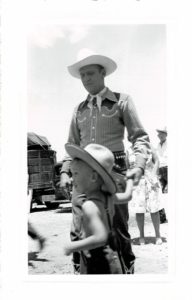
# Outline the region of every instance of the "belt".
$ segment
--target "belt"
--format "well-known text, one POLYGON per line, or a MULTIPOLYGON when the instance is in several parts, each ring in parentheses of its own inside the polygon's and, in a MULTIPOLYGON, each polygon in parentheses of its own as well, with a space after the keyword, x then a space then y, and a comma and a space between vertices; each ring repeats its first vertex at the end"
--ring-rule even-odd
POLYGON ((113 152, 113 154, 115 159, 114 168, 113 166, 114 171, 121 173, 121 172, 126 171, 128 166, 127 165, 126 156, 125 152, 121 151, 116 151, 118 152, 113 152))

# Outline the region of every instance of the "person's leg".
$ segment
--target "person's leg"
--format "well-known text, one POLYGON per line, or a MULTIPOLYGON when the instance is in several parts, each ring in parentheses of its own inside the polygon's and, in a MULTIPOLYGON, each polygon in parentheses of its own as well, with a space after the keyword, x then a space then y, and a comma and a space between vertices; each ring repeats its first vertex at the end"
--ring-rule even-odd
MULTIPOLYGON (((85 195, 81 195, 79 194, 74 190, 73 189, 72 202, 72 219, 70 235, 71 241, 76 241, 80 239, 81 234, 82 216, 81 205, 85 198, 85 195)), ((74 252, 73 255, 73 260, 74 272, 75 274, 79 274, 80 270, 80 252, 74 252)))
POLYGON ((160 219, 159 212, 154 212, 156 213, 151 213, 151 217, 155 232, 155 234, 156 238, 160 237, 160 219))
POLYGON ((160 176, 159 180, 161 185, 162 191, 163 194, 166 184, 166 182, 163 177, 164 176, 160 176))
POLYGON ((36 230, 28 220, 28 235, 33 239, 38 239, 39 235, 36 230))
POLYGON ((145 216, 144 213, 136 213, 136 219, 139 230, 140 236, 140 240, 139 238, 140 244, 144 244, 145 243, 144 236, 144 220, 145 216))
POLYGON ((164 193, 166 188, 168 191, 168 168, 166 167, 161 167, 163 168, 159 168, 159 180, 161 184, 163 194, 164 193))
POLYGON ((46 240, 46 238, 41 235, 37 230, 31 223, 32 222, 28 221, 28 234, 33 240, 37 240, 39 243, 39 244, 41 251, 44 248, 46 240))
MULTIPOLYGON (((167 183, 167 179, 166 181, 164 176, 165 174, 164 168, 160 168, 159 171, 159 180, 161 185, 162 191, 162 193, 164 193, 166 188, 167 183)), ((159 211, 160 221, 161 225, 162 223, 166 223, 167 221, 166 212, 165 214, 165 210, 164 208, 160 210, 159 211)))
POLYGON ((167 166, 165 173, 165 184, 164 193, 168 193, 168 168, 167 166))
POLYGON ((166 215, 165 210, 163 207, 160 211, 159 209, 160 223, 162 224, 167 222, 167 218, 166 215))
POLYGON ((154 212, 156 213, 151 213, 151 217, 155 232, 156 240, 156 244, 161 244, 162 242, 162 240, 160 234, 160 217, 159 212, 154 212))
POLYGON ((165 193, 165 189, 167 185, 167 182, 164 177, 163 177, 161 181, 162 181, 162 193, 165 193))
MULTIPOLYGON (((135 256, 132 250, 131 242, 131 238, 129 233, 128 230, 128 221, 129 219, 128 204, 121 204, 119 205, 115 205, 115 213, 113 221, 113 225, 114 229, 116 232, 117 239, 118 241, 120 254, 125 266, 126 270, 125 269, 126 274, 134 274, 134 268, 135 256)), ((117 178, 114 177, 116 181, 119 177, 117 176, 120 171, 121 175, 125 176, 127 168, 125 157, 123 159, 123 155, 117 156, 115 154, 115 165, 118 166, 118 171, 114 169, 112 170, 115 172, 113 175, 115 176, 115 174, 116 172, 116 174, 117 178)), ((126 187, 125 186, 122 181, 121 186, 121 188, 126 187)))
POLYGON ((113 222, 114 230, 116 231, 117 237, 119 244, 120 251, 126 267, 127 269, 127 274, 133 274, 134 272, 134 266, 135 256, 132 250, 131 241, 130 235, 128 231, 128 220, 129 216, 128 211, 128 204, 123 204, 119 205, 115 205, 115 214, 113 222))

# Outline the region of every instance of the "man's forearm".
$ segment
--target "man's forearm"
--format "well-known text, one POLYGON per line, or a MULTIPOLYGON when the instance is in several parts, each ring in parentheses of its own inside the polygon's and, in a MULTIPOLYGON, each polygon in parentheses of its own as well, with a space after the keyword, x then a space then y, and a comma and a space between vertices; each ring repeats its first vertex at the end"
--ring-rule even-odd
POLYGON ((68 159, 67 160, 63 162, 62 169, 61 167, 60 173, 69 173, 70 172, 70 168, 71 160, 70 158, 68 159))
POLYGON ((150 153, 151 155, 151 150, 149 138, 147 134, 145 133, 139 137, 136 138, 133 142, 133 148, 135 156, 135 167, 136 167, 140 168, 144 170, 145 168, 146 162, 149 157, 150 153))
POLYGON ((128 95, 127 100, 125 100, 122 107, 123 115, 123 120, 128 132, 128 141, 132 143, 134 152, 136 159, 135 163, 136 167, 140 168, 144 170, 145 168, 146 161, 148 157, 151 152, 150 147, 150 142, 149 137, 142 125, 137 114, 134 104, 131 98, 128 95))

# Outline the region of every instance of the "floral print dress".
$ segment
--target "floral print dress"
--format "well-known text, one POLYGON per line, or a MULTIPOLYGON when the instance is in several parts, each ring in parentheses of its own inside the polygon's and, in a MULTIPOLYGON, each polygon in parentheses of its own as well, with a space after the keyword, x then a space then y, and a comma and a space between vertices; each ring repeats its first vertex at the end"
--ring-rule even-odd
MULTIPOLYGON (((148 160, 146 164, 146 166, 144 174, 140 180, 139 185, 134 188, 130 205, 135 212, 136 213, 147 213, 145 212, 153 213, 157 212, 163 208, 162 203, 162 195, 161 186, 159 181, 158 176, 153 174, 153 169, 154 165, 152 161, 152 155, 151 155, 148 160)), ((135 159, 134 154, 130 154, 129 159, 130 167, 133 167, 135 159)))

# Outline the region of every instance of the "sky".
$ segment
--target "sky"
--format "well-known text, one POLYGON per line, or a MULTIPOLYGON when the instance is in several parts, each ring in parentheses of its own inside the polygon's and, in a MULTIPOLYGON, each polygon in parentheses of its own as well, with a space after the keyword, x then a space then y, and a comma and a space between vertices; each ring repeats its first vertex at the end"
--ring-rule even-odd
POLYGON ((82 85, 80 80, 73 77, 67 72, 67 66, 72 64, 77 61, 78 54, 83 48, 87 48, 96 53, 108 56, 115 60, 118 66, 117 70, 112 74, 106 77, 105 83, 111 90, 128 94, 131 96, 135 104, 139 117, 143 125, 150 137, 151 141, 155 147, 158 142, 156 132, 156 128, 165 126, 167 122, 166 75, 166 25, 162 24, 90 24, 43 25, 41 24, 32 26, 28 33, 28 45, 27 58, 28 74, 27 78, 28 86, 28 131, 41 135, 46 136, 52 145, 52 149, 57 152, 57 160, 61 160, 65 154, 64 149, 64 145, 67 141, 69 127, 73 111, 76 105, 86 98, 87 93, 82 85))

